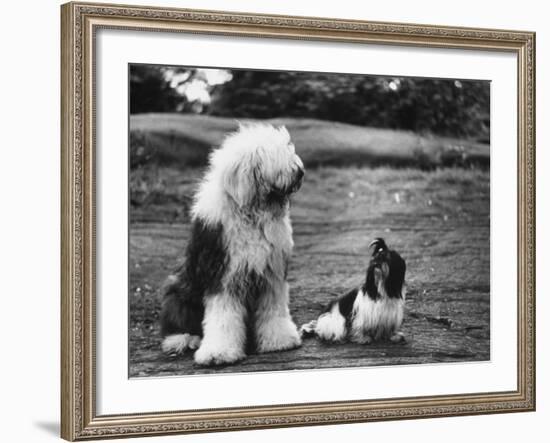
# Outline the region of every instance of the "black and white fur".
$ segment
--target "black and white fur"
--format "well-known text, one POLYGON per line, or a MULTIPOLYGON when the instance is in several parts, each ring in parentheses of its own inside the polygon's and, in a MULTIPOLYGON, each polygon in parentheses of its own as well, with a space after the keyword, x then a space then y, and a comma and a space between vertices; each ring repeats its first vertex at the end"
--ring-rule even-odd
POLYGON ((301 337, 289 313, 289 289, 286 277, 288 262, 293 248, 292 229, 289 214, 289 196, 299 189, 305 171, 285 128, 262 124, 240 126, 238 131, 227 137, 221 147, 211 154, 208 169, 195 196, 192 212, 192 232, 186 251, 186 263, 170 277, 165 289, 161 316, 162 350, 169 354, 178 354, 195 349, 194 359, 197 364, 208 365, 229 364, 242 359, 250 352, 268 352, 294 348, 301 344, 301 337))
POLYGON ((400 330, 404 314, 406 264, 398 253, 388 248, 383 238, 376 238, 369 246, 374 248, 367 270, 365 280, 361 287, 356 288, 332 301, 318 319, 302 326, 301 331, 303 336, 314 335, 329 342, 340 342, 349 341, 362 344, 369 344, 376 340, 388 339, 394 342, 402 341, 404 337, 400 330))

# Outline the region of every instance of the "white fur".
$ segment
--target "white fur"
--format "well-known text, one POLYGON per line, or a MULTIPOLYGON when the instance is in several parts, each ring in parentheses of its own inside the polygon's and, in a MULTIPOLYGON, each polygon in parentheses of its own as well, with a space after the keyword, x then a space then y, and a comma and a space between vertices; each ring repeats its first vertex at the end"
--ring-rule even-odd
POLYGON ((258 307, 255 320, 256 328, 256 339, 258 351, 260 353, 294 348, 301 345, 301 339, 298 333, 296 326, 291 319, 288 306, 288 283, 282 281, 278 281, 276 286, 269 288, 267 292, 259 301, 258 307))
MULTIPOLYGON (((293 348, 300 345, 300 338, 288 310, 288 286, 284 279, 285 265, 292 251, 293 243, 288 201, 282 205, 267 205, 265 197, 272 187, 284 188, 292 185, 295 172, 304 166, 297 155, 286 128, 275 128, 270 125, 257 124, 248 126, 241 126, 237 132, 227 137, 221 147, 211 154, 209 168, 197 192, 192 209, 192 216, 213 225, 222 223, 225 243, 230 260, 222 283, 224 287, 237 275, 253 270, 267 280, 267 290, 257 301, 255 324, 259 351, 264 352, 293 348)), ((222 293, 208 296, 205 305, 205 316, 203 322, 203 341, 195 356, 195 361, 200 364, 218 364, 234 362, 244 357, 246 336, 246 318, 245 300, 237 294, 222 293)))
POLYGON ((354 302, 351 315, 352 323, 349 331, 346 326, 346 318, 340 313, 339 304, 334 304, 330 311, 323 314, 317 319, 303 325, 299 331, 304 335, 313 333, 323 340, 334 342, 342 342, 348 339, 354 343, 368 344, 377 339, 388 338, 393 342, 399 342, 404 340, 404 336, 399 330, 403 320, 404 312, 405 289, 402 290, 402 299, 389 298, 382 283, 383 279, 379 279, 378 288, 380 298, 373 300, 365 294, 359 290, 354 302))
POLYGON ((315 333, 323 340, 340 342, 345 340, 347 335, 346 325, 346 321, 345 317, 341 315, 338 304, 335 304, 330 311, 321 315, 318 319, 315 328, 315 333))
POLYGON ((374 301, 360 290, 353 305, 352 316, 352 323, 350 333, 350 340, 361 343, 368 343, 373 340, 377 340, 383 337, 387 337, 392 338, 400 327, 403 319, 404 309, 404 299, 388 298, 382 284, 379 284, 378 290, 381 297, 374 301))
POLYGON ((259 167, 265 186, 270 184, 282 187, 288 184, 291 179, 290 173, 293 167, 303 167, 301 160, 296 154, 288 132, 285 127, 275 128, 271 125, 261 124, 241 126, 238 131, 228 136, 219 149, 214 150, 210 156, 209 169, 195 197, 192 213, 193 217, 200 216, 205 220, 213 223, 235 218, 235 205, 246 213, 256 208, 244 208, 256 194, 256 190, 251 186, 252 172, 254 168, 259 167))
POLYGON ((202 365, 214 365, 228 363, 233 363, 245 357, 246 332, 245 317, 246 313, 243 305, 237 298, 223 294, 218 294, 209 296, 205 299, 205 314, 203 322, 203 339, 200 347, 194 355, 195 362, 202 365))

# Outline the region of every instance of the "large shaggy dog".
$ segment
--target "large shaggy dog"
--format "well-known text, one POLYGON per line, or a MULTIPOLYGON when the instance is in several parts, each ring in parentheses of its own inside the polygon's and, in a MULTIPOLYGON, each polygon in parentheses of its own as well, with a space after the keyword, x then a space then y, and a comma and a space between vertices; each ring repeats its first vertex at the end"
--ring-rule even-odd
POLYGON ((244 358, 247 352, 268 352, 294 348, 301 344, 301 339, 289 312, 289 289, 286 280, 287 267, 293 246, 292 229, 289 214, 289 196, 300 188, 304 172, 302 161, 297 155, 286 128, 262 124, 240 126, 239 130, 226 138, 221 147, 211 153, 209 168, 196 194, 192 211, 192 233, 186 252, 186 263, 169 279, 164 296, 161 316, 162 350, 170 354, 178 354, 190 349, 197 349, 194 355, 195 362, 202 365, 215 365, 232 363, 244 358))
POLYGON ((376 238, 370 245, 373 250, 364 281, 362 285, 331 301, 319 318, 302 326, 301 331, 303 336, 313 335, 317 336, 323 340, 333 342, 343 342, 347 340, 362 344, 369 344, 376 340, 388 339, 394 342, 400 342, 404 340, 404 336, 399 329, 403 319, 404 313, 406 264, 400 255, 388 247, 382 238, 376 238))

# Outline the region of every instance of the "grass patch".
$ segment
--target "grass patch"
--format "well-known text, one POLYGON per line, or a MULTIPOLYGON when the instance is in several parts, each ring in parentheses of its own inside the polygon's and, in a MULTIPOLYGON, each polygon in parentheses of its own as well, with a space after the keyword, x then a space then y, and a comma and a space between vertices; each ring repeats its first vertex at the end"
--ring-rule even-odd
MULTIPOLYGON (((456 166, 488 169, 490 162, 488 145, 472 141, 416 134, 411 132, 363 127, 347 124, 309 119, 282 118, 265 121, 275 125, 286 125, 296 146, 296 150, 308 168, 316 168, 322 166, 377 166, 410 167, 425 169, 456 166)), ((151 162, 162 165, 176 165, 181 168, 202 166, 206 163, 209 151, 222 143, 225 135, 237 129, 238 123, 233 119, 207 116, 172 114, 141 114, 130 116, 130 136, 131 144, 139 139, 142 150, 142 156, 148 157, 151 162)))

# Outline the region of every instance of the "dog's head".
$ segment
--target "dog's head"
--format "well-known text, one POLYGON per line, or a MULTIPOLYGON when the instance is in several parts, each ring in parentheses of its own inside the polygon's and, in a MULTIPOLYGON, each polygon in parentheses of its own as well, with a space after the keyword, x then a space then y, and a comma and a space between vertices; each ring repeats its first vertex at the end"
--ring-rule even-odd
POLYGON ((254 207, 266 209, 285 206, 288 201, 289 196, 300 188, 304 175, 304 166, 296 151, 285 126, 277 127, 267 124, 241 125, 236 132, 228 136, 220 148, 212 153, 211 164, 212 169, 221 171, 221 177, 223 186, 228 195, 236 202, 239 207, 254 207))
POLYGON ((385 242, 382 238, 377 238, 368 246, 373 250, 367 272, 364 290, 371 299, 377 299, 382 297, 395 298, 402 298, 404 285, 406 266, 405 262, 397 252, 388 248, 385 242))

